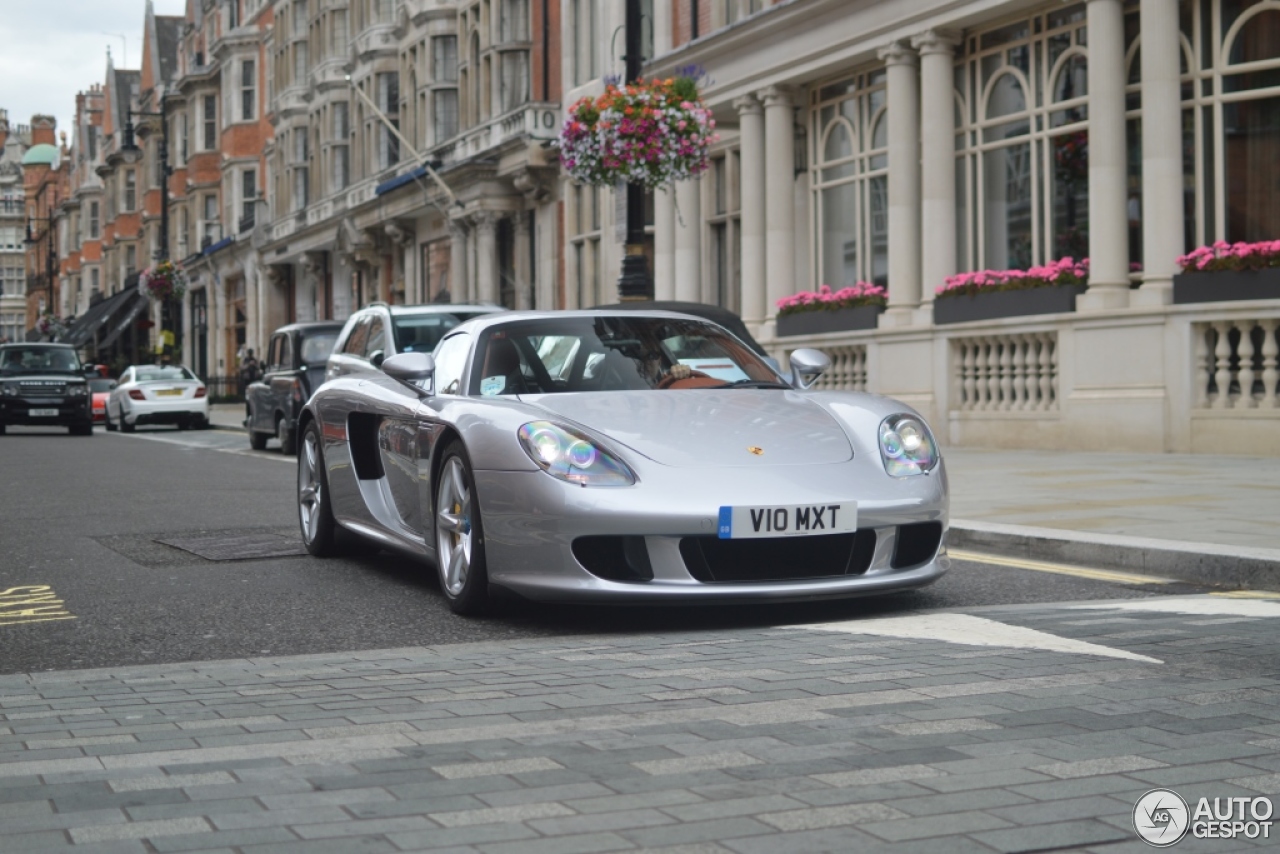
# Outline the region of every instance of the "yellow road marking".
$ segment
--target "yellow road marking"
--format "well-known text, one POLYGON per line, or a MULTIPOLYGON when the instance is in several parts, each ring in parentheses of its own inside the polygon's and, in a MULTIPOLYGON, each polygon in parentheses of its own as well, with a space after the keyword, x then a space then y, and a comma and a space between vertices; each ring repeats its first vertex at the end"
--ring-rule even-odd
POLYGON ((25 585, 0 590, 0 626, 71 619, 77 618, 65 608, 65 604, 49 585, 25 585))
POLYGON ((965 550, 948 549, 947 554, 955 559, 1042 572, 1046 572, 1114 583, 1163 585, 1173 583, 1173 579, 1107 570, 1079 567, 1062 564, 982 554, 965 550))
POLYGON ((1265 591, 1241 590, 1235 590, 1233 591, 1226 591, 1212 592, 1208 595, 1226 598, 1245 599, 1276 600, 1280 600, 1280 593, 1265 591))

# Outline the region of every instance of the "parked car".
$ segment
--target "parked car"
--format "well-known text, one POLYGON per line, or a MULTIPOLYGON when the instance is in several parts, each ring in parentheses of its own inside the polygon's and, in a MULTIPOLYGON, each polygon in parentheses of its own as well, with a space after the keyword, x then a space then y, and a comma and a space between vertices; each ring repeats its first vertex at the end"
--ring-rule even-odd
POLYGON ((209 427, 209 406, 206 385, 185 367, 166 365, 140 365, 126 368, 108 398, 105 426, 108 431, 133 432, 139 424, 170 424, 182 429, 209 427))
POLYGON ((247 418, 245 423, 251 447, 256 450, 264 450, 272 437, 278 439, 281 452, 285 454, 296 453, 296 417, 315 389, 324 381, 327 361, 344 324, 339 321, 288 324, 273 332, 263 363, 264 373, 260 379, 249 384, 246 391, 247 418))
POLYGON ((110 391, 114 389, 117 384, 115 380, 100 375, 88 378, 88 384, 91 397, 91 403, 92 419, 95 424, 104 423, 106 419, 106 407, 110 391))
POLYGON ((406 352, 431 352, 448 331, 470 318, 506 310, 500 306, 439 304, 404 306, 390 306, 384 303, 374 303, 354 313, 345 324, 327 364, 326 380, 357 373, 376 373, 384 359, 406 352))
POLYGON ((83 366, 75 350, 70 345, 48 343, 0 344, 0 435, 4 434, 8 425, 65 426, 72 435, 92 435, 93 424, 87 375, 97 376, 94 366, 83 366))
POLYGON ((948 520, 948 485, 941 456, 923 417, 899 401, 872 394, 811 389, 831 360, 818 350, 793 351, 788 379, 721 326, 688 315, 650 311, 505 312, 476 318, 450 331, 433 354, 410 352, 385 359, 380 373, 338 378, 319 388, 301 415, 297 502, 304 546, 314 555, 330 555, 351 535, 434 562, 444 598, 460 614, 483 611, 490 585, 541 601, 683 602, 807 600, 884 593, 922 586, 937 580, 949 566, 942 544, 948 520))

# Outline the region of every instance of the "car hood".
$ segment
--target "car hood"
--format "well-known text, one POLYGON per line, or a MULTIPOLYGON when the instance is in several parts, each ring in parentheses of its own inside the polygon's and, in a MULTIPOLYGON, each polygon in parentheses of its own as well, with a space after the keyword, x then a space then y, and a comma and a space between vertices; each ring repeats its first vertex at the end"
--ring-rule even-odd
POLYGON ((744 389, 726 390, 698 390, 634 391, 522 395, 521 401, 584 426, 593 434, 629 448, 663 465, 692 467, 830 464, 849 460, 854 453, 842 426, 820 405, 793 391, 744 389))

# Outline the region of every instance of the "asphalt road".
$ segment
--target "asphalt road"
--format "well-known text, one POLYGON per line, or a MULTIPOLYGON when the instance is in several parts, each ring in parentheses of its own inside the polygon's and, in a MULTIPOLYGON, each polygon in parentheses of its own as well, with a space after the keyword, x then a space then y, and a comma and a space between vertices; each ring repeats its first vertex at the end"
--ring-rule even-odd
POLYGON ((155 541, 219 533, 296 535, 293 461, 275 452, 251 452, 244 434, 220 430, 182 433, 166 428, 126 435, 97 432, 91 439, 49 430, 12 428, 0 441, 0 597, 15 589, 38 600, 25 619, 0 619, 0 673, 331 652, 583 633, 652 633, 799 624, 859 616, 1006 604, 1126 598, 1197 591, 1186 584, 1154 589, 961 561, 935 586, 909 594, 808 605, 695 608, 552 607, 513 602, 485 620, 453 616, 441 598, 432 568, 389 553, 324 561, 303 555, 253 560, 211 561, 155 541))

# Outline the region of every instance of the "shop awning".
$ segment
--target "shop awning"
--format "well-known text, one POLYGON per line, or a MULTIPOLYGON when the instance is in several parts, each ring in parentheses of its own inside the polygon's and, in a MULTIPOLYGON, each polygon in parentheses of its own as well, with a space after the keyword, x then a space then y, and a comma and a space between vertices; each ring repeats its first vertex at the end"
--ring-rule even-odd
POLYGON ((150 301, 138 293, 135 288, 127 292, 132 295, 132 299, 127 301, 121 309, 116 312, 105 332, 105 336, 98 344, 99 348, 104 349, 112 345, 138 318, 147 311, 150 301))
POLYGON ((126 310, 131 301, 131 297, 140 298, 135 289, 126 289, 103 299, 91 305, 87 311, 73 322, 69 330, 62 338, 62 341, 80 349, 93 339, 98 330, 111 322, 113 317, 121 311, 126 310))

